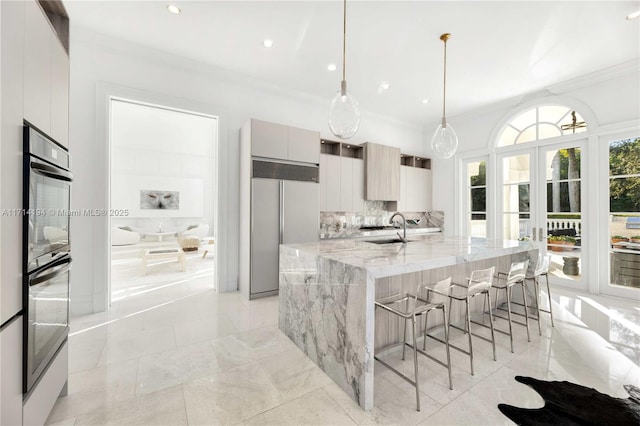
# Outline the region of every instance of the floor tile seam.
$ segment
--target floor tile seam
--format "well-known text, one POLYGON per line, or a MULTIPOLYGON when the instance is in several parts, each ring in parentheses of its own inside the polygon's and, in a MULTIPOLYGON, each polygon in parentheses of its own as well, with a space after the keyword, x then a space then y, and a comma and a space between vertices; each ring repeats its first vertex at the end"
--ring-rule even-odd
POLYGON ((440 409, 430 415, 424 421, 436 414, 439 411, 443 409, 465 395, 468 394, 472 396, 471 391, 474 388, 487 380, 500 371, 504 366, 500 366, 500 367, 491 373, 486 376, 481 378, 477 383, 473 384, 468 388, 455 397, 451 400, 443 405, 440 409))
MULTIPOLYGON (((330 399, 334 401, 339 408, 352 420, 355 425, 360 425, 349 413, 336 398, 335 398, 325 389, 326 387, 331 385, 331 384, 320 387, 322 388, 329 397, 330 399)), ((358 403, 358 408, 362 409, 365 413, 369 414, 375 409, 373 408, 369 411, 368 412, 361 408, 358 403)), ((341 387, 339 391, 342 391, 341 387)), ((332 383, 335 384, 335 382, 332 383)))

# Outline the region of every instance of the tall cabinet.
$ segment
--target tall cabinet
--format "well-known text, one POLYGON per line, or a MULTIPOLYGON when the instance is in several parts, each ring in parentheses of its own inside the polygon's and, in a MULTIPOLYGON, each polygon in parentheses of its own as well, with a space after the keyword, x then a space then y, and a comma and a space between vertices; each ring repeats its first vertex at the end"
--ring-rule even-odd
POLYGON ((400 160, 400 196, 398 202, 398 210, 404 212, 424 212, 432 210, 432 175, 430 159, 402 154, 400 160))
MULTIPOLYGON (((1 196, 0 209, 14 209, 22 205, 22 178, 23 124, 25 120, 64 146, 68 146, 69 93, 68 17, 61 0, 44 1, 26 0, 22 1, 0 1, 0 67, 0 190, 1 196)), ((22 217, 15 215, 3 215, 0 219, 0 327, 0 425, 37 425, 45 422, 57 398, 64 391, 68 370, 67 344, 63 346, 39 381, 28 395, 23 395, 23 333, 22 266, 21 250, 17 249, 22 246, 22 217)))
POLYGON ((279 244, 317 242, 319 229, 319 190, 320 132, 252 119, 242 127, 240 134, 240 212, 239 259, 239 289, 244 296, 250 299, 275 295, 279 290, 279 244))
POLYGON ((365 187, 364 178, 365 174, 364 167, 364 150, 361 146, 326 140, 322 140, 321 145, 320 166, 320 211, 333 211, 360 212, 364 210, 364 191, 365 187))

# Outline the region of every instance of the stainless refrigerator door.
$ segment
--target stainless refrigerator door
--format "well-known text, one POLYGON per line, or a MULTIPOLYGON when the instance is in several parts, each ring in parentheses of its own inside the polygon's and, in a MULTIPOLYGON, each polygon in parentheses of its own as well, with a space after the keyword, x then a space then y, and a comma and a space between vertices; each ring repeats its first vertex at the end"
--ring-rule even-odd
POLYGON ((283 224, 283 235, 282 244, 318 242, 319 224, 319 184, 311 182, 291 181, 283 181, 283 203, 284 207, 283 224))
POLYGON ((250 292, 252 296, 266 292, 277 291, 279 287, 279 274, 278 270, 280 231, 280 180, 252 178, 252 200, 251 209, 252 213, 251 224, 251 279, 250 292))

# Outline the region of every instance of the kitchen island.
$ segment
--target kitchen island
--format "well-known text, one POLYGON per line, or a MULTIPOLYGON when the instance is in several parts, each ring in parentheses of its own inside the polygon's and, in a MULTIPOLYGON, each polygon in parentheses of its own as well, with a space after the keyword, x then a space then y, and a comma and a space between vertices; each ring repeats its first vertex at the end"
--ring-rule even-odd
MULTIPOLYGON (((497 271, 507 271, 512 261, 538 257, 534 243, 476 238, 451 238, 436 234, 410 237, 408 244, 379 244, 358 240, 329 240, 316 243, 281 245, 280 253, 279 328, 315 363, 364 409, 369 411, 373 406, 374 350, 400 340, 399 322, 375 316, 374 300, 403 291, 415 291, 419 284, 431 284, 450 276, 460 283, 474 270, 495 266, 497 271)), ((451 321, 455 322, 463 313, 455 308, 451 313, 451 321)), ((478 311, 482 309, 480 300, 480 306, 473 305, 472 309, 478 311)), ((431 326, 439 324, 434 320, 431 326)))

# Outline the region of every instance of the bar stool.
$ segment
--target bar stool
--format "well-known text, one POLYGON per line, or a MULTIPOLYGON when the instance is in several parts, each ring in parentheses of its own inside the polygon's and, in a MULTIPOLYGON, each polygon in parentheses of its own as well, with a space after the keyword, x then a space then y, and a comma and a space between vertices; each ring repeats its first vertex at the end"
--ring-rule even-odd
POLYGON ((535 270, 532 276, 525 277, 526 279, 533 280, 535 288, 536 300, 536 304, 538 319, 539 333, 541 334, 539 317, 540 319, 540 312, 542 312, 550 314, 551 324, 554 328, 554 323, 552 309, 552 301, 549 284, 548 276, 548 272, 550 265, 551 255, 549 254, 545 255, 539 254, 535 270), (549 310, 542 309, 539 307, 540 289, 540 285, 539 280, 541 276, 544 276, 546 281, 547 293, 549 306, 549 310))
POLYGON ((499 329, 495 330, 510 336, 511 352, 514 353, 513 338, 512 323, 515 322, 526 327, 528 341, 530 342, 528 306, 526 297, 525 282, 526 272, 528 267, 529 259, 519 262, 512 262, 509 273, 499 272, 496 277, 498 280, 494 287, 496 290, 496 301, 495 306, 498 310, 498 296, 499 290, 505 290, 506 295, 508 318, 493 314, 493 316, 508 320, 509 324, 509 333, 499 329), (511 300, 513 287, 517 285, 521 286, 523 295, 525 324, 520 323, 516 321, 512 321, 511 300), (501 285, 501 280, 504 281, 501 285))
MULTIPOLYGON (((424 292, 429 288, 423 285, 419 285, 415 295, 408 292, 375 301, 375 309, 380 308, 390 313, 398 316, 404 319, 402 360, 405 360, 405 350, 407 346, 413 349, 414 355, 414 370, 415 378, 413 380, 391 366, 374 354, 374 359, 382 364, 414 386, 416 389, 416 395, 417 411, 420 411, 419 384, 419 372, 417 356, 418 352, 448 369, 449 381, 449 388, 453 389, 452 384, 451 365, 448 338, 448 325, 447 309, 444 303, 428 303, 428 295, 424 292), (425 315, 425 327, 428 313, 434 309, 438 309, 442 310, 444 331, 447 362, 446 364, 417 347, 416 323, 419 316, 425 315), (413 344, 407 343, 407 321, 411 321, 413 334, 413 344)), ((434 286, 439 288, 450 286, 451 278, 447 279, 439 282, 434 286)))
MULTIPOLYGON (((470 320, 470 300, 482 293, 485 297, 484 302, 488 304, 489 308, 489 312, 491 312, 491 303, 489 291, 492 285, 494 275, 495 267, 486 269, 473 271, 467 285, 453 283, 446 288, 440 288, 434 287, 430 291, 449 298, 449 317, 451 314, 451 307, 453 300, 464 302, 466 306, 465 315, 465 328, 461 328, 451 323, 449 318, 449 326, 465 332, 468 336, 468 351, 452 344, 450 346, 470 357, 470 364, 471 374, 474 375, 473 358, 473 352, 472 335, 488 342, 492 343, 494 361, 497 360, 493 319, 491 315, 489 316, 491 335, 491 340, 477 334, 471 333, 471 323, 486 327, 485 324, 470 320)), ((436 337, 426 334, 425 328, 425 336, 443 342, 436 337)))

